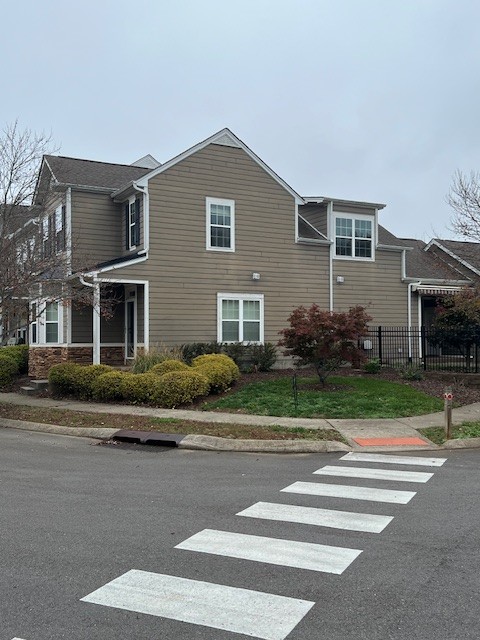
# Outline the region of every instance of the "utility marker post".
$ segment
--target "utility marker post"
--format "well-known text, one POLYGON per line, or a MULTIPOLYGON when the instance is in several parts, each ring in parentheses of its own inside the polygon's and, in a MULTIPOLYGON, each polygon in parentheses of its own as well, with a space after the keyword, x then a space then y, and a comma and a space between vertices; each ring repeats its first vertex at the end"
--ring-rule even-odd
POLYGON ((452 420, 452 414, 453 396, 452 387, 446 387, 444 394, 444 404, 445 426, 445 432, 447 440, 451 438, 452 420))

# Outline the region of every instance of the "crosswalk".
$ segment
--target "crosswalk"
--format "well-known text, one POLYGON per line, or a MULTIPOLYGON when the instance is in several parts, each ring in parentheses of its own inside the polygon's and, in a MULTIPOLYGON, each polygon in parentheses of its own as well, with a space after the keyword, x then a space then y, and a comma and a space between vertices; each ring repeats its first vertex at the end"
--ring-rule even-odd
MULTIPOLYGON (((284 640, 317 603, 308 600, 176 576, 132 569, 95 590, 81 599, 85 603, 105 606, 240 634, 265 640, 284 640)), ((433 477, 434 472, 414 471, 373 466, 350 466, 348 464, 441 467, 447 460, 443 458, 389 455, 351 452, 341 457, 335 465, 326 465, 312 473, 317 477, 322 475, 322 482, 309 482, 300 480, 280 490, 294 499, 296 494, 324 498, 337 498, 351 504, 352 499, 366 502, 407 505, 418 492, 381 487, 362 486, 358 481, 397 482, 424 484, 433 477), (332 481, 328 482, 328 478, 351 478, 356 484, 338 484, 332 481)), ((362 549, 303 542, 294 540, 211 529, 203 529, 175 546, 175 550, 192 552, 317 572, 340 576, 362 554, 362 549)), ((394 516, 326 508, 267 502, 258 502, 239 512, 235 516, 285 523, 360 532, 379 535, 393 520, 394 516)))

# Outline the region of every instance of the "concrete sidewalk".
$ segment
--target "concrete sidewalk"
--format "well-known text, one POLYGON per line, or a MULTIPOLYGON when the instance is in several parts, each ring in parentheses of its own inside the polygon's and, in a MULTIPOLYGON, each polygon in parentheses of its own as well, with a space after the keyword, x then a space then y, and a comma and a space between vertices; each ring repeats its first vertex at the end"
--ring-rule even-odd
MULTIPOLYGON (((443 426, 444 417, 442 412, 428 415, 394 419, 351 420, 294 418, 205 411, 167 409, 98 403, 80 401, 33 397, 15 393, 0 393, 0 402, 31 407, 47 408, 96 413, 105 413, 182 419, 191 421, 225 423, 258 426, 269 426, 276 425, 288 428, 328 429, 334 428, 348 441, 352 450, 372 451, 389 450, 432 449, 439 448, 419 434, 417 429, 433 426, 443 426), (362 446, 355 441, 361 439, 369 440, 382 438, 398 440, 397 447, 387 446, 362 446), (399 443, 403 440, 407 443, 411 439, 423 441, 423 446, 399 443)), ((453 410, 453 424, 459 424, 463 422, 480 420, 480 402, 453 410)), ((193 448, 225 450, 221 442, 226 439, 204 436, 187 436, 193 448)), ((277 450, 281 444, 285 445, 287 441, 262 441, 262 450, 277 450)), ((249 443, 251 448, 256 441, 240 441, 228 440, 230 450, 247 450, 239 448, 240 442, 249 443)), ((102 429, 101 438, 108 437, 118 430, 102 429)), ((0 425, 13 426, 12 422, 18 421, 0 420, 0 425)), ((313 442, 304 441, 306 450, 311 451, 313 442)), ((292 440, 288 443, 295 443, 294 450, 299 451, 299 441, 292 440)), ((88 429, 89 433, 99 430, 88 429)), ((87 435, 84 428, 81 435, 87 435)), ((257 447, 249 450, 261 450, 257 447)), ((323 444, 318 441, 317 446, 323 444)), ((71 427, 62 427, 67 430, 71 427)), ((338 450, 335 446, 332 450, 338 450)), ((342 443, 331 443, 337 445, 342 443)))

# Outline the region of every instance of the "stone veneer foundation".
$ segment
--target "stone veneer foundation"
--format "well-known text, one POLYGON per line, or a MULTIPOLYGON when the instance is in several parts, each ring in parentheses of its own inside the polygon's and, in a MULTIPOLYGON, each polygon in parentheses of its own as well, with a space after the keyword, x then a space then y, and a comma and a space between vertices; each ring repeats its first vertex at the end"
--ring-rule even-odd
MULTIPOLYGON (((33 347, 31 346, 29 350, 29 376, 39 379, 43 379, 47 378, 49 369, 54 365, 66 362, 73 362, 84 365, 92 364, 93 352, 93 347, 77 347, 73 346, 63 347, 33 347)), ((102 346, 100 350, 100 363, 115 366, 122 366, 124 363, 124 348, 117 346, 102 346)))

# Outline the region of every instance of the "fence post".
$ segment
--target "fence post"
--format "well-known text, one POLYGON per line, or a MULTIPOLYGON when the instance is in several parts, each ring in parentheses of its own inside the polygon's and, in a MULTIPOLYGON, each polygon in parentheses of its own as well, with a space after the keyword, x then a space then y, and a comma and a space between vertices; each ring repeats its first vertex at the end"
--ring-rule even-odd
POLYGON ((382 357, 383 357, 382 346, 382 327, 378 326, 377 332, 378 344, 378 356, 380 364, 383 364, 382 357))
POLYGON ((427 368, 426 347, 426 333, 425 326, 421 325, 421 341, 422 349, 423 363, 423 367, 426 372, 427 368))

